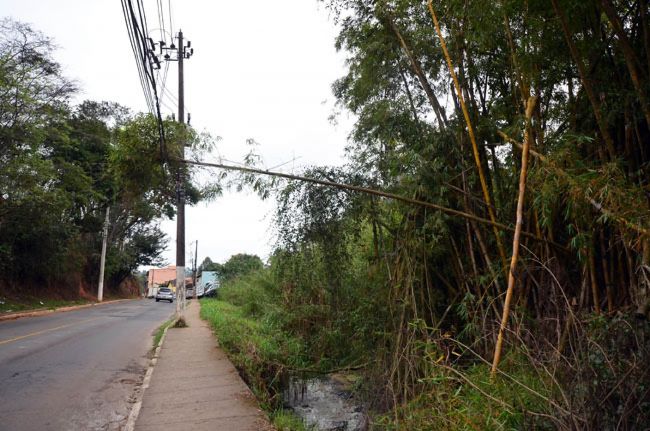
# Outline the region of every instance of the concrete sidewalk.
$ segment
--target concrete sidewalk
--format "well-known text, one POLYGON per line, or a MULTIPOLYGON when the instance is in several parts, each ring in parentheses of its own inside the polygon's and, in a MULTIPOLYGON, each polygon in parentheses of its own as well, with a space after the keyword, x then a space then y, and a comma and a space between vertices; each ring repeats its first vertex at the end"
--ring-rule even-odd
POLYGON ((208 324, 199 318, 200 304, 192 300, 186 311, 187 328, 170 328, 167 332, 148 386, 145 390, 139 415, 135 423, 135 431, 208 430, 249 431, 273 430, 264 413, 258 406, 256 399, 240 377, 232 364, 217 345, 216 340, 208 324))

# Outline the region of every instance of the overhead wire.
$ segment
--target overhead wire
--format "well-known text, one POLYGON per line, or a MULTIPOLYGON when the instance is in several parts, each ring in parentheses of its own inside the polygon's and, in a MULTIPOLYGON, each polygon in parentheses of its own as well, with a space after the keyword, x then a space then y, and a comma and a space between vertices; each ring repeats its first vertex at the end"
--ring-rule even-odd
POLYGON ((165 36, 164 25, 164 15, 162 9, 162 0, 157 0, 157 10, 158 22, 160 33, 160 40, 163 41, 165 36))
POLYGON ((148 108, 151 113, 153 110, 153 105, 150 92, 141 61, 141 54, 139 49, 139 45, 137 41, 137 33, 134 27, 134 23, 132 19, 131 8, 128 0, 122 0, 122 4, 125 21, 130 42, 136 62, 136 64, 140 81, 148 108))
POLYGON ((168 4, 169 22, 169 31, 173 36, 173 23, 172 18, 173 14, 172 13, 171 0, 168 0, 168 4))
MULTIPOLYGON (((161 69, 157 70, 157 79, 160 97, 160 104, 167 109, 173 112, 176 110, 165 103, 167 99, 172 105, 178 105, 178 98, 166 87, 169 67, 169 63, 167 61, 163 72, 161 69)), ((169 33, 167 30, 165 22, 166 21, 163 0, 157 0, 157 9, 158 21, 161 28, 161 39, 164 39, 164 35, 173 35, 172 24, 172 17, 171 0, 168 0, 169 27, 169 33)))
MULTIPOLYGON (((169 67, 169 62, 165 62, 164 72, 161 67, 157 71, 157 80, 160 90, 160 105, 174 113, 175 109, 169 106, 165 101, 165 96, 169 96, 166 87, 166 83, 169 67)), ((157 13, 161 36, 161 42, 164 41, 165 37, 168 33, 165 24, 165 15, 163 3, 163 0, 157 0, 157 13)), ((174 103, 175 101, 171 97, 167 97, 174 103)))
MULTIPOLYGON (((160 143, 161 161, 166 160, 164 128, 160 108, 161 103, 158 93, 156 81, 156 75, 153 63, 159 64, 153 52, 154 46, 148 47, 147 42, 152 43, 148 35, 149 34, 146 14, 142 0, 136 0, 136 5, 135 9, 132 0, 122 0, 122 6, 129 38, 136 61, 138 72, 146 102, 150 112, 157 120, 160 143)), ((163 18, 161 15, 160 19, 162 22, 163 18)))

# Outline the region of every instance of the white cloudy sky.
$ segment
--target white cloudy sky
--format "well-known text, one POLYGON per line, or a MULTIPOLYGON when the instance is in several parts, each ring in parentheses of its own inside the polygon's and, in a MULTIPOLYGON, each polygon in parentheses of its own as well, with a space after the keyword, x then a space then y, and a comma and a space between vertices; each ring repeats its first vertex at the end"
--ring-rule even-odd
MULTIPOLYGON (((186 111, 191 113, 193 126, 224 138, 219 144, 219 153, 225 158, 238 161, 247 153, 246 138, 252 138, 262 144, 256 149, 264 158, 267 169, 297 157, 281 169, 288 170, 309 164, 341 164, 345 144, 351 121, 345 114, 339 117, 339 125, 335 127, 327 120, 335 107, 330 84, 343 74, 344 54, 334 51, 336 28, 324 6, 315 0, 249 0, 245 1, 171 0, 174 34, 181 28, 196 53, 186 64, 186 111)), ((119 0, 2 0, 0 14, 28 23, 54 39, 59 48, 55 53, 67 76, 77 80, 82 90, 81 99, 112 100, 140 111, 147 110, 126 31, 119 0)), ((228 192, 215 201, 188 209, 186 214, 188 263, 190 241, 199 240, 199 263, 206 255, 221 263, 233 254, 241 252, 256 253, 265 259, 271 248, 273 202, 263 202, 251 193, 228 192)), ((169 247, 164 256, 173 264, 175 253, 175 221, 165 221, 161 225, 170 237, 169 247)), ((143 0, 145 6, 153 8, 148 15, 149 28, 155 41, 159 36, 154 0, 143 0)), ((168 88, 176 95, 175 62, 170 69, 168 88)), ((167 98, 165 113, 171 113, 176 105, 167 98)), ((166 14, 168 0, 163 0, 166 14)))

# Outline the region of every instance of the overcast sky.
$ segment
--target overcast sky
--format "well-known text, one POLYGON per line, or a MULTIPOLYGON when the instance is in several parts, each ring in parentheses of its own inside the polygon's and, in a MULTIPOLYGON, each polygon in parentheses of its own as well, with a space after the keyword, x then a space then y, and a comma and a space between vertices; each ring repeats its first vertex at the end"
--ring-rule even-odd
MULTIPOLYGON (((335 108, 330 84, 344 73, 344 54, 334 51, 336 28, 324 6, 315 0, 284 0, 276 2, 265 0, 225 1, 171 0, 174 37, 180 27, 196 52, 185 65, 185 88, 186 112, 191 113, 193 127, 223 138, 218 145, 218 153, 226 159, 240 161, 247 152, 246 139, 252 138, 261 144, 257 149, 268 168, 296 159, 280 169, 287 171, 311 164, 343 164, 343 152, 351 121, 346 114, 339 116, 337 127, 330 124, 328 118, 335 108)), ((127 35, 119 0, 3 0, 0 6, 1 14, 25 22, 51 37, 59 47, 53 56, 63 65, 65 75, 76 80, 81 88, 79 99, 111 100, 141 112, 147 109, 127 35)), ((263 202, 250 192, 228 192, 215 201, 186 209, 187 262, 189 267, 190 242, 199 239, 199 264, 206 256, 223 263, 230 255, 242 252, 258 254, 264 259, 269 255, 273 240, 272 219, 274 201, 263 202)), ((151 9, 147 16, 151 36, 158 41, 160 34, 155 0, 143 0, 146 7, 151 9)), ((173 265, 175 253, 175 221, 164 221, 161 226, 171 239, 164 256, 173 265)), ((177 92, 176 63, 172 63, 166 86, 175 96, 177 92)), ((164 115, 177 109, 173 98, 164 98, 164 115)), ((168 32, 168 0, 162 0, 168 32)))

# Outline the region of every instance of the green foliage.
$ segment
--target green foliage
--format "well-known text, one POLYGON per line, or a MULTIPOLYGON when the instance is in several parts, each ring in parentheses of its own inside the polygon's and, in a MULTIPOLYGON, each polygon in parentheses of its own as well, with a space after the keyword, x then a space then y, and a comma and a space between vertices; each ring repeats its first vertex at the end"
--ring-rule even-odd
MULTIPOLYGON (((150 115, 134 115, 126 108, 115 103, 86 101, 74 108, 67 102, 76 89, 62 74, 60 66, 52 57, 53 48, 51 40, 24 24, 4 18, 0 23, 0 206, 0 283, 8 289, 63 296, 75 296, 96 286, 102 228, 106 212, 111 209, 106 270, 109 290, 117 286, 139 266, 160 263, 160 255, 166 244, 165 236, 158 226, 161 217, 174 217, 175 182, 170 180, 181 167, 172 163, 164 163, 161 154, 156 120, 150 115)), ((198 157, 212 148, 213 138, 167 120, 164 124, 169 147, 179 147, 181 140, 191 146, 189 157, 198 157)), ((206 188, 197 183, 197 170, 192 168, 187 176, 185 193, 190 203, 215 196, 221 190, 215 183, 206 188)))
POLYGON ((277 410, 270 414, 271 419, 274 426, 278 431, 307 431, 303 421, 290 411, 286 410, 277 410))
POLYGON ((153 341, 152 350, 155 351, 158 346, 159 346, 162 339, 162 337, 166 329, 171 326, 174 322, 174 318, 168 320, 164 323, 157 329, 156 330, 154 334, 153 341))
POLYGON ((210 257, 206 257, 201 264, 200 263, 198 270, 200 274, 203 271, 213 271, 219 273, 221 272, 221 269, 222 265, 211 260, 210 257))
MULTIPOLYGON (((518 143, 528 135, 532 148, 523 218, 524 240, 515 274, 514 309, 506 336, 513 351, 504 365, 515 378, 543 396, 512 388, 500 378, 490 385, 482 358, 492 358, 505 290, 503 264, 492 229, 482 223, 336 189, 291 181, 277 194, 277 248, 270 261, 280 305, 286 316, 283 328, 302 340, 321 368, 371 362, 365 373, 372 404, 394 412, 381 421, 388 428, 411 429, 596 428, 597 419, 614 429, 616 420, 632 429, 638 426, 626 405, 639 415, 639 393, 628 387, 629 405, 611 384, 617 377, 625 388, 639 378, 625 375, 626 348, 614 348, 618 341, 629 341, 627 334, 610 334, 604 347, 610 369, 599 374, 579 366, 600 358, 583 339, 593 341, 591 332, 575 329, 591 310, 609 308, 608 322, 617 310, 627 311, 650 287, 644 273, 648 260, 650 154, 646 144, 650 126, 647 59, 647 4, 630 1, 581 2, 572 0, 536 1, 509 0, 492 4, 462 1, 432 1, 462 91, 456 93, 426 2, 405 1, 325 0, 325 4, 340 27, 336 45, 346 56, 346 73, 332 85, 340 107, 356 114, 347 152, 349 164, 338 167, 310 167, 304 176, 383 190, 448 207, 470 216, 489 217, 477 170, 481 165, 498 222, 514 227, 521 162, 518 143), (455 356, 431 341, 440 335, 471 347, 476 354, 455 356), (462 95, 478 146, 476 154, 469 147, 468 124, 459 104, 462 95), (538 99, 529 124, 524 120, 524 105, 530 94, 538 99), (444 357, 440 364, 430 359, 428 348, 444 357), (603 413, 588 405, 606 407, 603 413)), ((507 260, 512 234, 505 228, 499 234, 507 260)), ((628 354, 641 355, 638 348, 628 354)))
POLYGON ((206 257, 199 267, 199 271, 211 271, 217 273, 221 283, 223 283, 253 274, 261 270, 264 266, 262 261, 258 256, 243 253, 239 253, 231 256, 226 262, 222 264, 214 262, 208 257, 206 257))
POLYGON ((282 316, 272 304, 264 301, 265 290, 260 288, 249 290, 242 286, 235 285, 230 288, 226 287, 220 288, 220 299, 201 299, 201 317, 211 324, 219 340, 220 345, 228 352, 230 358, 243 375, 265 408, 272 409, 280 404, 280 379, 282 370, 286 368, 300 368, 305 366, 305 356, 304 347, 299 340, 282 329, 282 316), (227 298, 241 305, 236 305, 223 298, 227 298))
POLYGON ((259 257, 255 255, 251 255, 243 253, 232 255, 223 265, 222 265, 219 272, 222 282, 230 280, 250 274, 259 271, 263 268, 263 263, 259 257))
POLYGON ((467 369, 457 368, 455 371, 438 364, 433 364, 432 373, 425 381, 426 387, 418 396, 398 408, 394 414, 379 416, 374 420, 374 428, 382 430, 412 429, 417 430, 433 429, 474 430, 512 430, 525 429, 548 430, 557 429, 551 417, 554 413, 544 398, 549 396, 549 392, 534 369, 521 355, 514 354, 504 359, 503 372, 509 377, 490 380, 490 367, 486 364, 475 365, 467 369))

